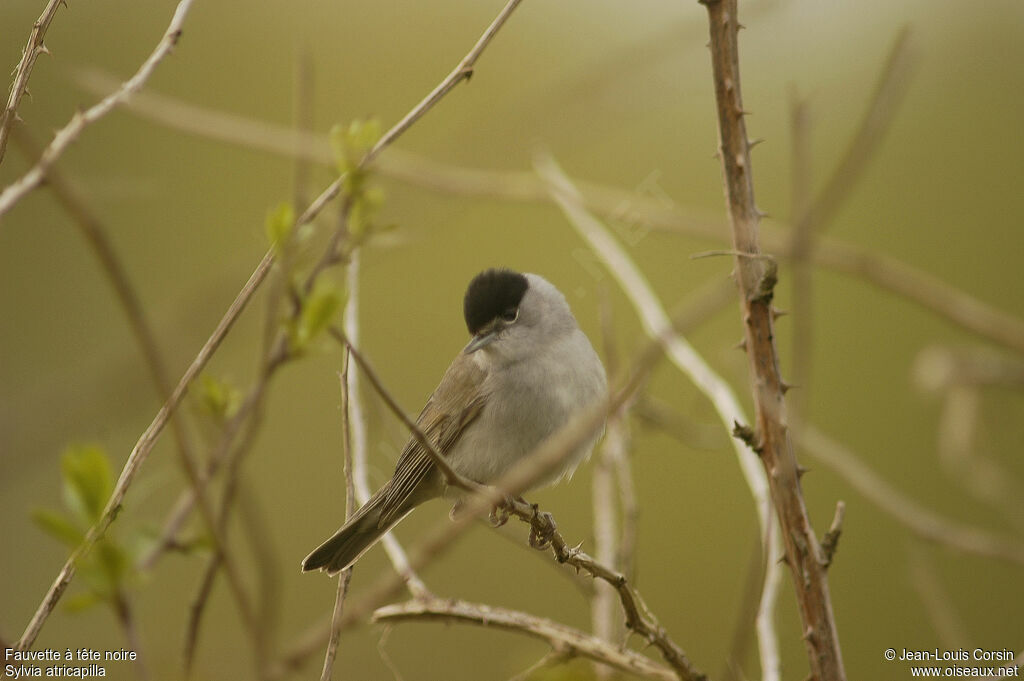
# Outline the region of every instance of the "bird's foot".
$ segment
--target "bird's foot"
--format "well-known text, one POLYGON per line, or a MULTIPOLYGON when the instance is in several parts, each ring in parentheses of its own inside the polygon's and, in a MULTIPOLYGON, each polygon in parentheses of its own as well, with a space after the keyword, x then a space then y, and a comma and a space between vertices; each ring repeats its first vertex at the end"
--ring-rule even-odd
POLYGON ((531 530, 529 538, 529 542, 530 546, 538 550, 544 550, 550 547, 553 538, 557 530, 557 526, 551 513, 539 511, 536 505, 533 505, 534 516, 531 522, 531 530))

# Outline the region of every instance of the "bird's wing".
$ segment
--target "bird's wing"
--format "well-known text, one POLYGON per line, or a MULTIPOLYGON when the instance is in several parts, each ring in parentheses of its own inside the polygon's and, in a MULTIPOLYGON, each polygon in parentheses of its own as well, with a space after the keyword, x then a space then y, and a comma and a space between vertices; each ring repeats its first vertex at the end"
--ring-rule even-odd
MULTIPOLYGON (((440 453, 446 455, 468 425, 480 414, 486 400, 484 385, 485 371, 478 367, 471 356, 460 353, 450 366, 418 417, 417 426, 440 453)), ((394 475, 388 488, 383 504, 380 523, 385 524, 409 511, 406 503, 417 487, 434 468, 431 456, 414 435, 409 440, 399 457, 394 475)))

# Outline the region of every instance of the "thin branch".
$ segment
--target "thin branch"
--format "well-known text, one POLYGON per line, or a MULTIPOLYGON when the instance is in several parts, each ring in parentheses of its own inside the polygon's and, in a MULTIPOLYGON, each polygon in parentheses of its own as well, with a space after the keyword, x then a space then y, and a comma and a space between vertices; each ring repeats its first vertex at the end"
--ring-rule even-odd
MULTIPOLYGON (((143 306, 125 267, 116 252, 103 224, 71 181, 56 167, 50 167, 46 175, 47 185, 81 231, 114 291, 136 341, 151 377, 159 399, 166 400, 172 391, 171 381, 164 358, 157 341, 157 335, 150 324, 143 306)), ((194 461, 193 450, 181 418, 175 418, 170 421, 179 455, 183 460, 194 461)), ((14 128, 14 138, 27 157, 38 156, 38 147, 26 127, 21 125, 14 128)))
POLYGON ((59 7, 64 4, 66 0, 49 0, 41 15, 34 24, 20 61, 15 70, 14 78, 6 105, 0 116, 0 165, 3 161, 11 128, 18 118, 17 110, 22 98, 28 91, 28 82, 36 60, 40 54, 50 54, 44 43, 45 34, 59 7))
MULTIPOLYGON (((973 333, 1024 354, 1024 321, 968 294, 934 276, 893 258, 830 238, 819 238, 808 259, 816 265, 866 280, 883 289, 907 299, 973 333)), ((302 153, 311 159, 328 164, 332 159, 325 135, 297 135, 293 130, 191 105, 167 96, 142 93, 129 103, 128 110, 174 129, 284 155, 302 153)), ((469 197, 492 197, 512 201, 551 202, 546 184, 532 173, 490 171, 464 168, 433 161, 396 148, 377 159, 376 168, 385 176, 439 192, 469 197)), ((624 190, 575 179, 584 206, 605 218, 620 217, 622 205, 629 205, 629 219, 657 231, 720 241, 725 230, 719 219, 624 190)), ((763 248, 781 258, 793 258, 790 234, 764 230, 761 235, 763 248)), ((83 78, 85 86, 98 93, 109 90, 109 78, 93 73, 83 78)), ((781 228, 786 223, 773 221, 781 228)))
MULTIPOLYGON (((606 425, 605 434, 592 470, 592 508, 596 559, 631 578, 634 557, 637 509, 629 461, 630 438, 629 417, 634 398, 619 412, 611 416, 606 425), (616 496, 620 501, 617 509, 615 502, 616 496)), ((599 582, 594 584, 591 600, 591 630, 598 639, 610 643, 621 640, 623 636, 622 623, 615 615, 615 592, 608 583, 599 582)), ((606 369, 612 375, 618 371, 619 360, 614 331, 615 327, 607 290, 602 286, 600 312, 602 343, 606 369)), ((612 669, 596 662, 594 672, 598 679, 611 679, 614 675, 612 669)))
MULTIPOLYGON (((399 121, 383 135, 379 141, 367 152, 358 165, 358 169, 364 169, 377 158, 377 156, 413 124, 424 115, 457 85, 472 76, 475 63, 496 34, 522 0, 510 0, 488 27, 474 46, 445 79, 399 121)), ((320 194, 300 217, 296 224, 304 224, 315 218, 327 203, 340 193, 344 177, 338 179, 320 194)))
POLYGON ((825 559, 825 566, 829 567, 833 561, 842 531, 842 526, 845 516, 845 503, 842 501, 837 501, 834 517, 829 529, 824 536, 821 543, 823 552, 825 559))
POLYGON ((374 612, 373 621, 379 623, 418 621, 437 621, 447 623, 469 624, 515 632, 545 641, 559 654, 566 657, 584 657, 609 667, 650 679, 669 681, 678 678, 672 671, 629 649, 622 649, 597 637, 557 622, 518 611, 482 604, 471 603, 459 600, 437 599, 426 601, 418 600, 382 607, 374 612))
MULTIPOLYGON (((604 439, 593 466, 592 496, 595 552, 597 560, 621 571, 618 559, 621 554, 619 550, 619 532, 615 501, 615 462, 625 455, 620 452, 627 446, 626 417, 623 413, 614 415, 607 422, 604 439)), ((596 583, 591 602, 591 628, 596 638, 609 644, 621 639, 620 619, 615 616, 615 592, 608 583, 596 583)), ((607 668, 599 665, 594 671, 599 679, 609 679, 607 668)))
POLYGON ((656 647, 681 681, 706 681, 707 677, 695 668, 684 652, 671 638, 655 617, 641 597, 623 574, 595 560, 580 550, 579 546, 570 547, 559 532, 551 514, 539 512, 537 507, 514 499, 508 507, 509 512, 531 525, 531 544, 537 548, 544 548, 549 545, 557 561, 586 572, 610 585, 616 591, 626 618, 625 625, 630 631, 637 634, 648 644, 656 647))
MULTIPOLYGON (((170 379, 156 341, 156 336, 149 324, 142 305, 131 282, 102 225, 57 166, 47 168, 46 177, 48 185, 78 225, 111 284, 133 331, 161 400, 166 400, 171 393, 170 379)), ((180 462, 193 493, 198 499, 202 492, 194 455, 183 423, 179 417, 170 420, 180 462)), ((236 569, 230 564, 228 570, 233 592, 245 620, 251 624, 259 620, 248 614, 248 601, 236 569)), ((214 527, 208 500, 203 500, 204 518, 211 529, 211 535, 218 557, 223 546, 224 532, 214 527)), ((21 125, 15 129, 16 142, 29 151, 35 147, 27 130, 21 125)), ((206 579, 199 593, 207 593, 212 586, 212 578, 206 579)))
POLYGON ((139 636, 134 613, 131 603, 123 588, 118 587, 113 595, 113 603, 116 615, 124 631, 128 648, 137 654, 133 664, 138 678, 142 681, 148 681, 151 677, 146 661, 146 657, 142 650, 142 645, 139 636))
POLYGON ((800 446, 840 476, 863 496, 884 512, 925 540, 963 552, 1004 560, 1024 566, 1024 543, 1014 539, 1001 537, 986 530, 940 516, 903 494, 872 470, 848 448, 833 439, 817 428, 808 425, 798 434, 800 446))
MULTIPOLYGON (((536 162, 538 172, 547 184, 553 200, 559 205, 571 224, 617 280, 639 315, 645 333, 652 338, 661 339, 669 358, 711 402, 725 427, 731 431, 735 423, 747 423, 741 406, 731 388, 697 353, 689 343, 675 332, 671 320, 643 275, 626 253, 610 235, 603 225, 585 210, 580 193, 551 158, 546 156, 536 162)), ((755 454, 733 438, 732 443, 746 482, 754 499, 763 536, 770 537, 768 529, 772 522, 766 477, 755 454)), ((772 622, 772 612, 762 610, 758 615, 762 625, 758 630, 762 669, 766 681, 778 680, 778 644, 772 622)), ((762 608, 774 604, 773 598, 762 598, 762 608)), ((769 572, 778 568, 772 560, 769 564, 769 572)), ((772 553, 770 546, 764 546, 766 556, 772 553)), ((774 580, 766 579, 766 585, 776 584, 774 580)))
POLYGON ((161 41, 132 78, 126 81, 114 92, 84 112, 77 112, 68 124, 57 132, 53 140, 43 152, 36 164, 24 175, 0 193, 0 217, 7 213, 18 201, 43 182, 47 171, 88 126, 100 119, 142 87, 152 74, 160 61, 170 53, 182 34, 182 27, 193 0, 181 0, 161 41))
POLYGON ((114 520, 136 474, 155 444, 164 426, 185 395, 190 384, 205 366, 245 307, 260 283, 268 272, 273 261, 272 249, 264 257, 234 300, 212 334, 184 374, 167 401, 138 440, 128 458, 100 519, 88 532, 82 542, 72 553, 58 574, 16 645, 18 650, 26 650, 31 646, 49 615, 53 610, 75 573, 77 562, 89 552, 114 520))
MULTIPOLYGON (((346 352, 342 371, 339 375, 341 394, 343 461, 343 468, 346 486, 346 507, 345 516, 346 522, 356 510, 355 486, 353 476, 353 460, 350 435, 349 365, 349 358, 346 352)), ((352 568, 350 567, 343 571, 339 578, 335 603, 332 614, 332 626, 321 675, 321 681, 330 681, 340 639, 343 609, 352 574, 352 568)))
POLYGON ((845 199, 850 195, 892 123, 899 106, 907 91, 906 82, 914 65, 910 36, 911 32, 908 26, 904 26, 895 39, 881 71, 865 112, 839 163, 816 198, 794 220, 794 229, 798 232, 805 232, 819 228, 833 218, 845 199))
POLYGON ((717 110, 720 158, 734 249, 747 257, 735 256, 735 270, 741 301, 746 348, 756 416, 756 446, 766 472, 803 623, 803 634, 812 676, 818 681, 845 681, 845 674, 822 554, 801 493, 796 460, 788 431, 784 394, 786 386, 780 375, 773 328, 774 312, 771 303, 777 272, 772 261, 761 259, 758 232, 760 213, 755 204, 750 149, 741 94, 738 45, 739 22, 737 0, 701 0, 708 10, 712 72, 717 110))
MULTIPOLYGON (((365 504, 371 496, 368 477, 368 453, 366 423, 359 387, 359 372, 349 370, 346 375, 350 412, 349 420, 352 445, 353 473, 356 499, 361 504, 365 504)), ((348 297, 343 315, 344 334, 354 343, 358 344, 360 336, 359 312, 361 255, 358 248, 350 257, 346 273, 346 288, 348 297)), ((410 566, 406 553, 393 533, 387 532, 382 539, 382 545, 395 570, 404 579, 408 589, 413 596, 424 597, 432 595, 426 585, 410 566)))
POLYGON ((435 446, 411 418, 405 412, 390 393, 383 385, 373 368, 361 353, 351 342, 342 330, 335 326, 330 326, 328 331, 351 355, 380 397, 422 446, 445 479, 446 484, 469 493, 479 492, 481 486, 466 478, 453 469, 445 457, 435 446))

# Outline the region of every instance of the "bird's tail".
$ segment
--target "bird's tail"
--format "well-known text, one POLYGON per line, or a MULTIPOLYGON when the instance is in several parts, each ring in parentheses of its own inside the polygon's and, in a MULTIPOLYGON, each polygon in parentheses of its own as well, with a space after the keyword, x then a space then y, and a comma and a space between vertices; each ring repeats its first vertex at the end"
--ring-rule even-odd
POLYGON ((302 562, 302 571, 325 570, 329 575, 333 575, 349 567, 409 512, 396 514, 394 518, 382 525, 381 521, 385 495, 388 485, 380 490, 364 505, 330 538, 310 553, 302 562))

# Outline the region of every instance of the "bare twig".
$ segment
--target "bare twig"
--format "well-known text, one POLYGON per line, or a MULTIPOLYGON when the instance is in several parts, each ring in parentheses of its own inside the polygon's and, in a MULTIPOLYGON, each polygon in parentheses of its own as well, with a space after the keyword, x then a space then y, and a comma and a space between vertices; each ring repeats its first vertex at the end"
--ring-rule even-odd
MULTIPOLYGON (((879 287, 907 299, 980 336, 1024 354, 1024 322, 928 274, 894 258, 830 238, 818 238, 809 259, 813 264, 869 281, 879 287)), ((127 109, 169 127, 283 155, 294 154, 297 147, 312 160, 328 163, 332 160, 325 135, 298 135, 292 130, 187 104, 171 97, 142 93, 130 102, 127 109)), ((429 160, 399 149, 392 149, 376 161, 376 167, 386 176, 436 191, 463 196, 483 196, 515 201, 547 202, 552 200, 545 183, 530 172, 502 172, 463 168, 429 160)), ((624 205, 630 205, 630 218, 656 231, 684 234, 719 242, 724 231, 720 219, 688 210, 617 188, 575 180, 585 206, 603 217, 615 217, 624 205)), ((791 235, 764 230, 761 235, 762 247, 782 258, 792 257, 791 235)), ((99 93, 109 90, 109 78, 92 74, 85 79, 86 86, 99 93)))
MULTIPOLYGON (((626 455, 622 451, 626 446, 627 433, 626 414, 615 414, 607 423, 604 440, 593 466, 593 483, 592 495, 595 549, 595 559, 620 571, 619 531, 615 500, 615 464, 626 455)), ((608 583, 596 583, 591 602, 592 630, 596 638, 609 644, 621 639, 620 619, 615 616, 615 591, 608 583)), ((594 670, 599 679, 609 678, 606 668, 600 665, 594 670)))
POLYGON ((132 78, 126 81, 114 92, 84 112, 77 112, 68 124, 57 132, 53 140, 43 152, 36 164, 24 175, 0 193, 0 217, 7 213, 17 202, 44 180, 47 170, 79 136, 86 127, 103 117, 144 85, 162 59, 168 55, 181 36, 183 24, 193 0, 181 0, 161 41, 132 78))
POLYGON ((595 560, 580 550, 579 546, 570 547, 558 531, 551 514, 539 512, 536 505, 531 505, 518 500, 513 500, 507 507, 511 513, 531 525, 531 544, 541 548, 549 545, 558 561, 578 570, 582 570, 612 586, 616 591, 626 618, 625 625, 630 631, 637 634, 648 644, 657 648, 678 678, 684 681, 706 681, 706 676, 695 668, 681 648, 673 641, 648 608, 641 597, 623 574, 595 560))
POLYGON ((18 117, 17 110, 23 96, 28 90, 28 82, 36 60, 40 54, 50 53, 44 44, 44 37, 60 5, 65 4, 63 0, 49 0, 41 15, 34 24, 27 43, 23 50, 21 59, 15 70, 14 78, 6 105, 0 116, 0 164, 3 161, 11 128, 18 117))
POLYGON ((777 350, 774 343, 772 295, 776 273, 771 263, 761 259, 758 232, 760 214, 754 202, 752 169, 741 94, 738 47, 739 22, 737 0, 701 0, 708 10, 712 72, 718 113, 719 153, 735 251, 755 257, 735 257, 735 266, 741 301, 748 360, 755 407, 757 445, 767 476, 799 604, 811 674, 818 681, 845 681, 845 674, 822 555, 800 491, 797 465, 788 433, 784 397, 786 386, 779 373, 777 350))
MULTIPOLYGON (((673 324, 639 269, 599 222, 584 209, 580 193, 551 158, 547 157, 536 161, 538 171, 547 183, 553 199, 561 208, 572 225, 618 281, 637 311, 646 334, 663 342, 669 359, 708 397, 726 428, 731 429, 734 424, 747 422, 742 409, 731 388, 696 352, 688 342, 674 331, 673 324)), ((767 529, 773 521, 768 496, 768 484, 757 457, 747 448, 733 439, 733 446, 746 482, 755 501, 762 533, 765 538, 773 536, 767 529)), ((774 598, 763 597, 758 630, 762 669, 766 679, 773 681, 779 677, 771 670, 778 670, 778 644, 774 629, 772 612, 763 609, 774 604, 774 598)), ((769 574, 778 568, 773 560, 768 563, 769 574)), ((769 545, 765 545, 766 556, 774 553, 769 545)), ((775 580, 766 578, 766 585, 775 585, 775 580)))
POLYGON ((806 232, 817 228, 831 220, 844 200, 849 196, 891 124, 900 103, 907 92, 906 81, 914 65, 909 26, 904 26, 897 35, 887 57, 863 117, 842 158, 817 197, 796 217, 794 227, 797 232, 806 232))
MULTIPOLYGON (((484 50, 522 0, 510 0, 484 32, 475 45, 441 83, 437 86, 398 122, 384 134, 381 138, 365 155, 360 162, 358 168, 365 168, 376 159, 378 155, 436 104, 458 84, 472 76, 474 65, 484 50)), ((297 224, 305 224, 317 216, 328 202, 338 195, 341 190, 344 178, 339 178, 320 194, 300 217, 297 224)))
POLYGON ((583 657, 619 670, 646 678, 667 681, 678 678, 672 671, 629 649, 622 649, 597 637, 548 619, 499 607, 456 600, 433 599, 426 601, 417 599, 405 603, 386 606, 375 611, 373 617, 374 622, 434 621, 470 624, 516 632, 545 641, 560 655, 566 657, 583 657))
MULTIPOLYGON (((631 578, 634 554, 637 510, 629 462, 630 435, 629 426, 629 414, 635 398, 619 412, 611 416, 606 425, 605 435, 592 470, 592 499, 595 549, 596 559, 631 578), (615 502, 616 497, 620 499, 618 514, 615 502), (625 569, 628 561, 630 570, 625 569)), ((615 616, 615 591, 607 582, 596 582, 591 598, 592 631, 598 639, 610 643, 621 640, 623 635, 621 620, 615 616)), ((614 375, 618 370, 619 361, 614 332, 615 327, 607 290, 602 290, 600 311, 603 352, 607 371, 614 375)), ((608 666, 595 662, 594 672, 598 679, 610 679, 615 675, 608 666)))
MULTIPOLYGON (((341 396, 343 459, 343 467, 346 486, 346 521, 351 517, 355 510, 356 501, 353 474, 353 461, 350 436, 349 389, 348 375, 349 371, 349 360, 347 352, 339 378, 341 390, 341 396)), ((332 626, 321 675, 321 681, 330 681, 341 633, 341 621, 344 604, 352 574, 352 568, 348 567, 340 576, 332 618, 332 626)))
POLYGON ((798 436, 800 445, 815 458, 828 466, 868 500, 923 539, 960 551, 1000 559, 1024 566, 1024 544, 1017 540, 1001 537, 986 530, 943 517, 927 509, 895 488, 861 461, 852 451, 817 428, 807 425, 798 436))
MULTIPOLYGON (((150 569, 165 550, 179 544, 176 537, 193 509, 197 500, 197 492, 204 490, 229 457, 231 447, 235 439, 247 424, 246 439, 253 437, 259 417, 260 408, 272 377, 288 358, 286 350, 279 342, 271 351, 255 383, 235 413, 224 425, 218 441, 207 460, 205 468, 200 474, 198 487, 189 487, 182 491, 163 526, 160 537, 150 550, 137 560, 139 569, 150 569)), ((248 443, 237 446, 236 451, 248 449, 248 443)))
MULTIPOLYGON (((131 282, 102 225, 73 186, 56 167, 52 166, 46 170, 46 179, 49 186, 80 228, 112 286, 133 331, 161 400, 166 400, 171 393, 170 380, 153 331, 148 322, 142 305, 131 282)), ((196 472, 197 468, 185 427, 179 417, 170 420, 180 462, 195 496, 202 495, 202 485, 196 472)), ((256 622, 255 618, 245 615, 248 609, 247 600, 236 569, 229 565, 229 579, 233 580, 233 591, 243 615, 248 622, 256 622)), ((29 150, 35 148, 28 132, 22 125, 14 129, 16 142, 29 150)), ((212 527, 211 536, 218 556, 223 542, 223 531, 212 527)), ((212 586, 212 577, 204 580, 200 593, 207 593, 212 586)), ((211 525, 212 515, 204 513, 204 517, 211 525)), ((205 508, 209 509, 209 503, 204 501, 205 508)))
POLYGON ((812 252, 816 249, 817 235, 835 215, 841 205, 852 192, 891 124, 907 89, 905 83, 912 65, 908 27, 904 27, 896 38, 879 76, 877 84, 856 132, 840 161, 817 197, 812 201, 810 197, 810 128, 807 102, 795 98, 791 107, 792 155, 792 236, 790 254, 792 259, 793 361, 793 381, 801 389, 791 401, 790 423, 797 429, 804 414, 806 405, 810 404, 812 341, 813 278, 808 267, 812 252))
MULTIPOLYGON (((367 445, 366 425, 359 388, 359 372, 348 371, 346 377, 348 385, 347 390, 349 398, 350 416, 349 420, 352 446, 353 474, 356 499, 361 504, 367 503, 371 495, 368 478, 367 445)), ((360 336, 359 309, 360 293, 359 277, 361 256, 358 249, 350 255, 346 273, 348 299, 344 311, 343 326, 345 334, 354 344, 358 344, 360 336)), ((430 592, 426 585, 410 566, 405 551, 395 536, 389 532, 382 539, 382 544, 395 570, 404 580, 411 594, 417 597, 429 596, 430 592)))
MULTIPOLYGON (((132 331, 151 377, 159 399, 166 400, 172 391, 171 380, 157 340, 157 335, 150 324, 136 290, 121 260, 114 249, 103 224, 71 181, 56 167, 50 167, 46 174, 47 185, 77 225, 100 264, 102 270, 113 289, 132 331)), ((171 419, 172 432, 181 458, 194 461, 193 449, 180 417, 171 419)), ((25 126, 16 126, 14 130, 15 143, 21 147, 27 157, 38 156, 38 147, 25 126)))
POLYGON ((78 561, 89 552, 113 521, 136 474, 155 444, 160 433, 173 412, 180 403, 192 381, 205 366, 228 332, 269 270, 273 260, 273 252, 269 250, 224 315, 214 331, 184 374, 167 401, 154 418, 150 425, 140 437, 129 456, 99 522, 90 529, 81 543, 66 561, 26 628, 16 645, 19 650, 25 650, 31 646, 46 620, 56 605, 75 573, 78 561))
POLYGON ((825 566, 829 567, 833 560, 838 547, 838 543, 842 532, 842 525, 845 515, 845 503, 842 501, 837 501, 834 517, 829 529, 824 536, 821 543, 822 550, 825 558, 825 566))
POLYGON ((146 662, 146 658, 142 650, 142 645, 139 637, 133 608, 125 589, 118 587, 113 595, 113 603, 116 615, 125 633, 128 648, 136 653, 136 658, 133 665, 136 671, 137 677, 143 681, 147 681, 151 677, 146 662))
POLYGON ((335 326, 330 326, 328 331, 351 355, 380 397, 422 446, 445 479, 446 484, 471 493, 479 491, 481 486, 466 478, 454 470, 443 455, 416 424, 413 419, 409 417, 382 383, 371 365, 345 335, 344 331, 335 326))

